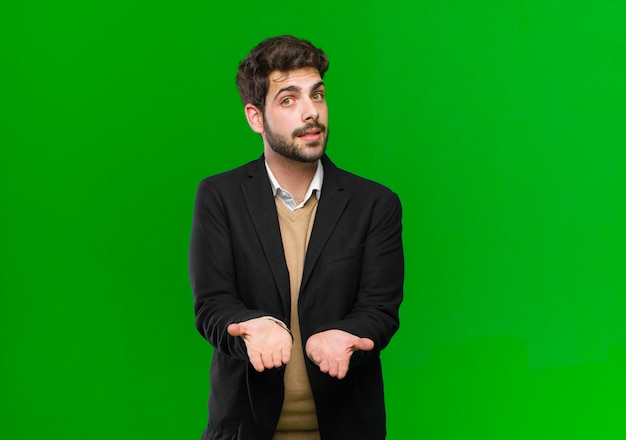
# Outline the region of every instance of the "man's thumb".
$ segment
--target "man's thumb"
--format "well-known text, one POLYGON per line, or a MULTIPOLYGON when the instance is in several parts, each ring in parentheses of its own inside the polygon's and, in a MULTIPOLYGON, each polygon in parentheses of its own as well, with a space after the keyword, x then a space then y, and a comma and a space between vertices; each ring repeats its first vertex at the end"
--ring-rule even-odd
POLYGON ((227 332, 232 336, 241 336, 242 332, 240 324, 235 323, 228 325, 227 332))
POLYGON ((374 343, 371 339, 367 338, 360 338, 357 345, 357 349, 363 351, 369 351, 373 349, 375 344, 374 343))

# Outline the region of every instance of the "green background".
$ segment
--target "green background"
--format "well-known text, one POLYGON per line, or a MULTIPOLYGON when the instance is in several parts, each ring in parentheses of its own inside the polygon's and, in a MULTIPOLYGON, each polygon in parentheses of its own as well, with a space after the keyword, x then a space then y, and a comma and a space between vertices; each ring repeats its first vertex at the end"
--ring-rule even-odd
POLYGON ((1 1, 0 6, 0 348, 0 439, 197 439, 206 423, 207 376, 211 350, 194 329, 186 260, 195 187, 201 178, 252 160, 261 153, 260 139, 248 129, 234 83, 237 64, 256 43, 269 36, 293 32, 327 51, 332 65, 326 77, 332 132, 328 153, 339 166, 395 189, 403 201, 407 274, 401 329, 384 354, 389 439, 626 439, 626 2, 619 0, 404 1, 234 2, 193 1, 1 1))

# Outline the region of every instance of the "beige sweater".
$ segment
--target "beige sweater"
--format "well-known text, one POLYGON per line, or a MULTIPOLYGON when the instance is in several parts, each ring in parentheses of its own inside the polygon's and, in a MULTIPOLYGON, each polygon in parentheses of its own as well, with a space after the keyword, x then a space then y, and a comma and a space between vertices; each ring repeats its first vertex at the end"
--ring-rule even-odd
POLYGON ((306 370, 298 316, 298 299, 302 277, 306 252, 317 207, 317 198, 312 195, 303 207, 294 211, 289 210, 282 201, 276 198, 276 204, 286 261, 290 277, 291 305, 291 323, 290 328, 294 339, 290 362, 285 366, 285 397, 283 407, 274 440, 320 440, 315 406, 306 370))

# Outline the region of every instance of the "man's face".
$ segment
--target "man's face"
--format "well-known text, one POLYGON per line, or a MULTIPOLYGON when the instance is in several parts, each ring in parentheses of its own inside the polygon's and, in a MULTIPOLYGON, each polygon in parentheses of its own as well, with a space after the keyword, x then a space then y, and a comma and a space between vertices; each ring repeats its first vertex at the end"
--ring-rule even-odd
POLYGON ((309 163, 317 161, 324 153, 328 137, 328 112, 325 97, 325 88, 318 70, 314 68, 304 68, 286 72, 273 71, 269 76, 269 85, 263 117, 264 132, 262 134, 265 145, 270 147, 273 152, 285 158, 299 162, 309 163))

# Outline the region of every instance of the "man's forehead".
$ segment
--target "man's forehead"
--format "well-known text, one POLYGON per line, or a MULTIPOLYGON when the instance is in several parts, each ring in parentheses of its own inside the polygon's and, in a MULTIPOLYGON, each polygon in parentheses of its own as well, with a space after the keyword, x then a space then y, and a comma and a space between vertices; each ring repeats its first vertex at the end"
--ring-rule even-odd
POLYGON ((309 79, 316 82, 320 80, 321 76, 317 68, 313 67, 307 67, 288 71, 281 71, 277 70, 272 72, 267 76, 270 82, 270 88, 273 85, 278 85, 282 86, 287 82, 292 81, 307 80, 309 79))

